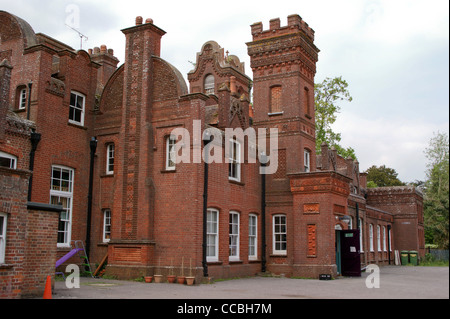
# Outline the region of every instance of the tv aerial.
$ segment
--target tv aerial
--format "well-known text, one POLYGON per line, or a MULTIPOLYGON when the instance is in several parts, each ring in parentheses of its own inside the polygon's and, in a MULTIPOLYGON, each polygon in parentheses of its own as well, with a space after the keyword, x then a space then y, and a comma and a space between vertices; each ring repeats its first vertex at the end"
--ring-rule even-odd
POLYGON ((79 35, 80 39, 80 50, 82 50, 82 48, 83 38, 84 38, 86 42, 88 39, 89 38, 74 28, 70 26, 67 24, 65 25, 74 31, 79 35))

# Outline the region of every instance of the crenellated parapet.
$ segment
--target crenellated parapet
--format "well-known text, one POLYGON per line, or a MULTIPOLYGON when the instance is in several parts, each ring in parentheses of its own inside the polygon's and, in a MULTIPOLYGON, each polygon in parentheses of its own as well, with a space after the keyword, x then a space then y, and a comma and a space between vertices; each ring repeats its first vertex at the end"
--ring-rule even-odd
POLYGON ((287 26, 281 26, 279 18, 270 20, 270 26, 268 30, 264 30, 262 22, 255 23, 251 26, 251 30, 253 41, 248 43, 248 53, 251 58, 251 67, 254 72, 261 76, 286 72, 291 72, 300 71, 303 76, 313 82, 316 71, 316 64, 318 60, 318 54, 320 50, 314 45, 314 30, 309 27, 307 23, 303 21, 299 15, 289 15, 287 26))

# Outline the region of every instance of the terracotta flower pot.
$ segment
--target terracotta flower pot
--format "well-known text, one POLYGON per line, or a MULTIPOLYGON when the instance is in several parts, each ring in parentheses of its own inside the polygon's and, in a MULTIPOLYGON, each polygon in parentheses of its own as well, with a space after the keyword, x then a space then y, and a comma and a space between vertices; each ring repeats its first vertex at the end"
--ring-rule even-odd
POLYGON ((174 275, 168 275, 167 278, 169 283, 174 283, 176 278, 176 276, 174 275))
POLYGON ((144 279, 146 283, 151 283, 153 278, 153 276, 144 276, 144 279))
POLYGON ((155 284, 156 283, 161 283, 162 281, 162 275, 154 275, 155 284))
POLYGON ((177 279, 179 284, 184 284, 186 277, 184 276, 178 276, 178 278, 177 279))
POLYGON ((195 277, 189 277, 191 276, 187 277, 186 276, 186 281, 187 285, 191 286, 191 284, 192 286, 195 280, 195 277))

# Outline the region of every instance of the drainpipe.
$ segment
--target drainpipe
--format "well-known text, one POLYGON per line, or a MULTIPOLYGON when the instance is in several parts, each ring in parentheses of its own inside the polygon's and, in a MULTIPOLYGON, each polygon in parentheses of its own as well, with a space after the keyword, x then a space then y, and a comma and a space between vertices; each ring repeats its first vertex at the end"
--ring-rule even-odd
POLYGON ((265 170, 267 163, 268 159, 264 152, 261 155, 261 160, 262 174, 261 198, 261 202, 262 236, 261 259, 261 270, 264 274, 266 271, 266 215, 265 211, 266 207, 266 179, 265 170))
POLYGON ((205 154, 204 171, 204 181, 203 204, 203 232, 202 255, 202 259, 203 273, 204 277, 208 277, 207 254, 207 241, 206 243, 207 235, 207 208, 208 186, 208 151, 206 151, 207 145, 211 142, 210 137, 210 133, 206 130, 203 137, 204 150, 205 154))
POLYGON ((359 212, 359 205, 360 204, 356 203, 356 218, 357 226, 357 230, 360 231, 360 227, 359 212))
POLYGON ((86 245, 85 247, 86 251, 86 255, 89 259, 90 248, 91 226, 92 204, 93 181, 94 166, 94 162, 95 154, 97 146, 97 141, 96 137, 92 137, 90 141, 90 173, 89 178, 88 201, 87 221, 86 240, 86 245))
POLYGON ((27 120, 30 120, 30 115, 31 99, 32 83, 32 82, 31 80, 28 84, 28 97, 27 114, 27 120))
MULTIPOLYGON (((34 169, 35 153, 39 142, 40 142, 41 138, 41 134, 37 133, 33 130, 30 135, 31 147, 29 163, 29 169, 32 173, 34 169)), ((28 193, 28 199, 29 203, 31 201, 32 187, 33 178, 33 174, 31 174, 29 178, 28 193)))
POLYGON ((391 225, 387 225, 388 235, 388 255, 389 265, 391 265, 391 241, 390 237, 391 225))

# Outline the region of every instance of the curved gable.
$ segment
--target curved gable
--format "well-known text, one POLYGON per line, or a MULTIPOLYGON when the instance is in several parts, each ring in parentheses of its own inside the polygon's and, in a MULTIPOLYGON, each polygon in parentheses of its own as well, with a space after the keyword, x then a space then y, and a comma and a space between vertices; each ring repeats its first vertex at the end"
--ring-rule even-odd
POLYGON ((181 74, 176 68, 166 61, 158 57, 153 57, 153 63, 155 78, 154 76, 153 98, 155 102, 173 99, 177 99, 183 95, 188 94, 188 91, 186 83, 181 74))
POLYGON ((9 41, 22 39, 24 44, 24 49, 37 44, 37 40, 36 35, 34 31, 30 25, 24 20, 16 16, 4 11, 0 11, 0 45, 9 41))

